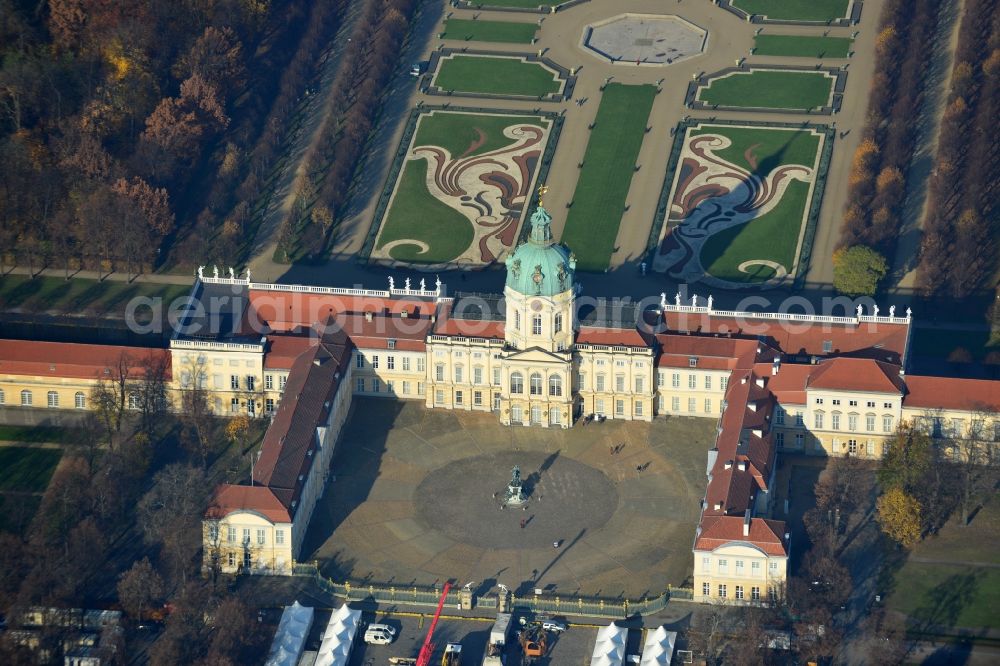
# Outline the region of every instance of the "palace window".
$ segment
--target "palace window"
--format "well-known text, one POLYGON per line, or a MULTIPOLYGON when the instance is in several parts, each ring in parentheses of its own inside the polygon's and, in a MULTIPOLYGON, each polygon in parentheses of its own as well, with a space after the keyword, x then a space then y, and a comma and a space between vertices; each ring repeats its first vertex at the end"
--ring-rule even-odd
POLYGON ((697 367, 698 361, 697 357, 690 357, 689 360, 689 367, 693 367, 691 368, 697 367))
POLYGON ((376 393, 380 392, 380 381, 377 377, 372 380, 372 391, 376 393))
POLYGON ((80 409, 86 409, 86 395, 82 392, 77 392, 74 397, 75 403, 75 408, 80 409))
POLYGON ((816 412, 814 415, 814 427, 821 430, 824 426, 824 412, 816 412))
POLYGON ((462 383, 464 379, 464 371, 462 365, 456 365, 454 368, 455 383, 462 383))
POLYGON ((784 448, 784 432, 775 432, 775 443, 778 448, 784 448))
POLYGON ((482 406, 483 400, 482 391, 474 391, 473 398, 473 404, 476 406, 482 406))
POLYGON ((744 600, 744 595, 743 586, 737 585, 735 588, 735 596, 737 600, 744 600))
POLYGON ((379 359, 378 355, 373 355, 372 357, 371 364, 373 369, 378 369, 379 367, 379 359))
POLYGON ((818 396, 815 400, 815 404, 819 405, 823 405, 824 403, 824 399, 819 397, 818 396))
POLYGON ((688 389, 696 389, 696 385, 697 376, 692 374, 688 375, 688 389))
POLYGON ((554 374, 549 376, 549 396, 562 396, 562 381, 559 375, 554 374))
POLYGON ((760 562, 754 561, 751 564, 751 577, 760 577, 760 562))
POLYGON ((519 372, 515 372, 511 374, 510 381, 510 392, 513 394, 523 394, 523 375, 519 372))
POLYGON ((615 376, 615 387, 617 392, 622 393, 626 391, 625 384, 625 376, 620 374, 615 376))
POLYGON ((595 413, 602 415, 605 413, 605 404, 603 399, 595 399, 595 413))
POLYGON ((710 557, 702 556, 702 573, 710 573, 710 557))
POLYGON ((840 406, 841 404, 841 400, 839 399, 833 399, 832 401, 832 405, 836 406, 840 406))
POLYGON ((388 393, 394 395, 395 392, 394 387, 394 381, 392 380, 387 380, 386 383, 386 388, 388 393))
POLYGON ((239 390, 239 379, 238 375, 231 375, 230 380, 230 386, 231 390, 239 390))
POLYGON ((532 320, 532 335, 541 335, 542 331, 542 319, 541 315, 533 315, 532 320))
POLYGON ((248 391, 255 391, 255 376, 249 374, 246 378, 246 385, 248 391))
POLYGON ((728 559, 718 559, 718 574, 724 574, 728 573, 728 559))
POLYGON ((356 368, 360 369, 364 367, 365 363, 363 355, 359 351, 356 355, 356 368))
POLYGON ((514 323, 515 330, 520 331, 520 319, 521 319, 519 311, 515 311, 515 325, 514 323))
POLYGON ((391 355, 387 357, 386 366, 388 370, 394 370, 395 368, 395 357, 391 355))
POLYGON ((501 367, 497 366, 493 368, 493 379, 492 383, 495 385, 499 385, 501 382, 501 367))
POLYGON ((275 405, 274 403, 274 399, 268 397, 265 401, 265 414, 273 414, 275 405))
POLYGON ((511 407, 511 422, 519 424, 523 422, 523 416, 521 407, 517 405, 511 407))
POLYGON ((704 402, 704 411, 707 415, 708 414, 712 413, 712 400, 710 399, 705 399, 704 402))
POLYGON ((417 369, 416 367, 417 372, 421 373, 425 372, 425 368, 426 360, 424 357, 418 357, 417 360, 417 369))
POLYGON ((688 401, 688 412, 694 413, 696 410, 696 398, 689 398, 688 401))
POLYGON ((578 375, 578 389, 582 391, 586 389, 586 375, 581 372, 578 375))
POLYGON ((804 442, 804 433, 796 433, 795 438, 795 444, 797 449, 802 449, 804 442))
POLYGON ((273 390, 273 375, 269 374, 266 374, 264 380, 265 378, 265 390, 273 390))
POLYGON ((595 390, 598 392, 605 392, 605 374, 596 374, 596 385, 595 390))
POLYGON ((760 600, 760 586, 752 586, 751 589, 751 600, 756 601, 760 600))
POLYGON ((892 409, 893 407, 893 403, 891 402, 886 402, 883 404, 883 408, 888 409, 892 409))
POLYGON ((356 391, 359 392, 364 392, 365 390, 365 380, 362 378, 358 378, 356 381, 356 391))
POLYGON ((423 396, 425 392, 424 387, 424 383, 422 382, 418 382, 417 385, 417 395, 419 396, 423 396))
POLYGON ((718 584, 718 596, 721 598, 727 598, 727 584, 718 584))
POLYGON ((5 399, 5 393, 2 388, 1 390, 0 388, 0 404, 5 404, 6 400, 5 399))
POLYGON ((243 537, 241 543, 247 546, 250 542, 250 532, 251 532, 250 528, 243 528, 242 533, 243 537))
POLYGON ((634 406, 634 412, 635 416, 643 416, 643 401, 635 401, 634 406))
POLYGON ((665 373, 659 370, 656 375, 656 382, 657 388, 661 388, 665 387, 665 373))
POLYGON ((483 383, 483 369, 480 365, 473 368, 473 384, 479 385, 483 383))
POLYGON ((852 432, 857 431, 858 427, 858 414, 848 414, 848 430, 852 432))
POLYGON ((712 378, 709 374, 704 377, 704 386, 705 390, 711 390, 712 388, 712 378))
POLYGON ((720 381, 721 381, 721 390, 725 392, 728 386, 729 378, 727 377, 722 377, 720 381))
POLYGON ((540 405, 531 405, 530 411, 531 423, 534 425, 542 425, 542 411, 540 405))
POLYGON ((702 589, 703 596, 710 596, 710 583, 704 581, 702 589))
POLYGON ((396 340, 394 339, 388 339, 387 342, 387 349, 392 350, 396 349, 396 340))
POLYGON ((866 406, 869 408, 875 408, 876 404, 876 402, 874 401, 867 401, 866 406))
POLYGON ((409 395, 411 391, 411 383, 408 381, 403 381, 402 384, 402 391, 404 395, 409 395))
POLYGON ((680 398, 674 395, 671 399, 671 410, 675 412, 680 411, 680 398))
POLYGON ((672 373, 671 384, 672 388, 680 388, 680 373, 672 373))
POLYGON ((840 421, 841 415, 838 411, 831 414, 831 428, 834 430, 840 430, 840 421))
POLYGON ((49 391, 47 394, 47 403, 49 408, 54 408, 59 406, 59 396, 57 392, 53 391, 49 391))
POLYGON ((445 373, 445 368, 444 364, 435 364, 435 380, 439 382, 444 382, 445 373))
POLYGON ((228 552, 227 557, 228 567, 236 567, 236 553, 232 552, 228 552))
POLYGON ((532 373, 529 378, 530 388, 530 395, 543 395, 543 390, 542 386, 543 382, 541 373, 532 373))
POLYGON ((882 419, 882 428, 884 433, 891 433, 893 430, 893 417, 889 415, 885 415, 882 419))
POLYGON ((257 539, 257 545, 264 545, 266 537, 264 529, 257 529, 256 533, 257 539))
POLYGON ((554 408, 549 410, 549 426, 557 426, 561 425, 561 414, 558 408, 554 408))
POLYGON ((283 529, 275 529, 275 545, 284 545, 285 534, 283 529))
POLYGON ((401 357, 401 367, 402 371, 406 372, 410 372, 411 366, 410 357, 406 356, 401 357))
POLYGON ((287 375, 280 375, 279 378, 279 391, 283 391, 285 387, 287 380, 287 375))
POLYGON ((866 431, 870 432, 874 432, 876 423, 876 416, 873 414, 866 414, 866 431))
POLYGON ((856 400, 850 400, 849 402, 849 406, 853 407, 857 407, 858 405, 858 401, 856 400))
POLYGON ((804 427, 804 416, 802 412, 797 412, 795 416, 795 425, 798 427, 804 427))
POLYGON ((436 405, 444 405, 445 401, 444 396, 444 390, 435 390, 435 397, 434 395, 436 405))
POLYGON ((776 405, 774 414, 775 420, 776 425, 785 425, 785 413, 784 409, 776 405))
POLYGON ((624 400, 615 400, 615 414, 618 416, 625 416, 624 404, 624 400))
POLYGON ((770 576, 776 576, 778 572, 778 563, 773 561, 769 563, 769 568, 768 566, 770 576))
POLYGON ((463 391, 457 390, 455 393, 455 405, 462 405, 464 400, 463 391))
POLYGON ((563 317, 561 313, 556 313, 554 319, 554 333, 560 333, 562 330, 563 317))

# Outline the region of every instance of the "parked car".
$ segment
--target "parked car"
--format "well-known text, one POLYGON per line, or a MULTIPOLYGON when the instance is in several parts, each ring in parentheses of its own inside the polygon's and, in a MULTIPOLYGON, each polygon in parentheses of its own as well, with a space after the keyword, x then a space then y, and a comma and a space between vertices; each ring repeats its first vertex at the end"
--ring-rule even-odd
POLYGON ((423 61, 419 61, 411 65, 410 71, 410 75, 414 77, 419 77, 426 71, 427 67, 427 62, 423 61))
POLYGON ((566 631, 567 627, 565 623, 553 620, 543 622, 542 627, 544 630, 549 631, 556 633, 560 633, 566 631))
POLYGON ((395 637, 396 629, 388 625, 375 623, 368 626, 364 635, 364 642, 369 644, 384 645, 392 643, 395 637))

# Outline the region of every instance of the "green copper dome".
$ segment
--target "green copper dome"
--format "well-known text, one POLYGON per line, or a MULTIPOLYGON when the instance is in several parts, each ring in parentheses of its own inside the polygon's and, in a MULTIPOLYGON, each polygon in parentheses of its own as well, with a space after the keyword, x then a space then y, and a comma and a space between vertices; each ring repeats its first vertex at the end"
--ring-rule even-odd
POLYGON ((520 245, 506 258, 507 274, 506 285, 521 294, 551 296, 561 293, 573 287, 576 262, 575 258, 566 247, 556 243, 553 239, 550 226, 551 217, 543 207, 539 206, 531 217, 531 233, 528 241, 520 245))

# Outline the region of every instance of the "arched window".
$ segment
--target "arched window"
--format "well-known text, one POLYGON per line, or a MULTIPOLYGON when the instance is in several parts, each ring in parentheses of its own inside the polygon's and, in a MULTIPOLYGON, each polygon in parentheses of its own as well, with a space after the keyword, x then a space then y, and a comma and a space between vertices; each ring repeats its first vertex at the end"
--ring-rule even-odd
POLYGON ((556 374, 552 374, 549 378, 549 396, 562 396, 562 378, 556 374))
POLYGON ((86 398, 84 392, 77 392, 75 395, 75 408, 80 409, 86 409, 86 398))
POLYGON ((530 376, 530 395, 543 395, 543 381, 541 373, 532 373, 530 376))
POLYGON ((31 390, 21 390, 21 406, 31 406, 33 403, 33 396, 31 390))
POLYGON ((49 391, 47 394, 47 403, 48 407, 53 408, 59 406, 59 396, 57 392, 53 391, 49 391))
POLYGON ((519 372, 515 372, 511 374, 510 381, 510 392, 513 394, 523 394, 523 375, 519 372))

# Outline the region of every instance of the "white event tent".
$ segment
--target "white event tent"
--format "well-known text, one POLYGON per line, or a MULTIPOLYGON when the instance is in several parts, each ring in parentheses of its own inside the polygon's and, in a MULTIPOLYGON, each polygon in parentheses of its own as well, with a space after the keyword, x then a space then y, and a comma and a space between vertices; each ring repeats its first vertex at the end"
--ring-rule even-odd
POLYGON ((351 610, 345 603, 332 614, 322 639, 315 666, 347 666, 350 657, 352 646, 361 622, 362 612, 358 610, 351 610))
POLYGON ((648 632, 639 666, 670 666, 676 641, 677 632, 667 630, 662 626, 653 631, 648 632))
POLYGON ((278 628, 271 646, 266 666, 296 666, 301 655, 313 621, 314 611, 313 607, 304 607, 296 601, 290 606, 286 606, 279 622, 278 628))
POLYGON ((597 638, 591 661, 591 666, 622 666, 624 660, 628 629, 612 623, 598 631, 597 638))

